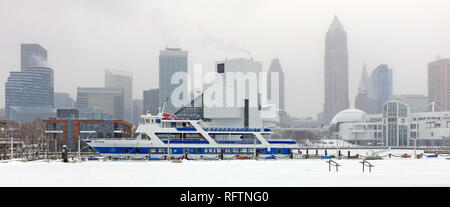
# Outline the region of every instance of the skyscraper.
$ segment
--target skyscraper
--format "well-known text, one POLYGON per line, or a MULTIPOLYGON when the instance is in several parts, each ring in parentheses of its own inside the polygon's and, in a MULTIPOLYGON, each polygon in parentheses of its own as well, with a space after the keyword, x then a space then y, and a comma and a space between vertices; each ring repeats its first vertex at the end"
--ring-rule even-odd
POLYGON ((141 99, 137 99, 133 100, 133 124, 137 126, 139 122, 141 114, 142 116, 143 114, 143 100, 141 99))
POLYGON ((124 112, 124 92, 123 88, 93 88, 77 87, 77 99, 76 108, 82 111, 87 109, 90 110, 100 110, 102 114, 102 119, 106 119, 123 120, 124 112))
POLYGON ((159 89, 152 89, 148 90, 144 90, 143 93, 143 109, 142 114, 146 114, 148 112, 153 115, 157 115, 159 112, 159 102, 160 104, 159 97, 159 89))
POLYGON ((70 97, 70 94, 66 93, 54 93, 54 108, 59 109, 73 109, 74 107, 74 102, 73 98, 70 97))
POLYGON ((47 65, 47 50, 38 44, 21 44, 21 68, 28 67, 46 67, 47 65))
POLYGON ((435 61, 428 63, 428 93, 429 103, 434 102, 437 106, 437 110, 446 111, 450 110, 450 80, 449 76, 450 72, 450 58, 444 59, 439 59, 435 61))
POLYGON ((393 90, 393 76, 392 69, 388 68, 388 65, 384 64, 381 64, 375 68, 372 72, 370 77, 369 84, 368 97, 376 103, 375 109, 375 113, 382 113, 382 106, 388 101, 392 100, 393 90))
POLYGON ((359 84, 358 91, 357 95, 355 99, 355 108, 358 109, 362 110, 367 113, 376 113, 376 104, 373 103, 373 100, 370 99, 368 95, 369 85, 369 78, 365 62, 364 61, 363 70, 361 74, 361 79, 359 84))
POLYGON ((119 70, 105 69, 105 87, 110 88, 122 88, 124 91, 124 119, 128 122, 132 122, 133 116, 132 107, 133 109, 132 102, 132 74, 128 72, 119 70))
POLYGON ((340 22, 336 16, 335 16, 330 26, 326 35, 324 65, 325 96, 323 116, 323 123, 328 124, 334 115, 343 110, 349 108, 348 89, 348 60, 347 39, 347 35, 342 24, 340 22))
POLYGON ((284 77, 284 73, 278 58, 274 58, 276 59, 273 59, 270 65, 267 76, 267 96, 269 100, 272 98, 272 93, 271 89, 272 85, 272 73, 278 73, 278 80, 274 80, 274 84, 278 84, 278 91, 274 91, 274 93, 278 93, 278 100, 276 100, 278 103, 277 107, 280 111, 284 111, 285 109, 285 92, 284 77))
MULTIPOLYGON (((174 113, 182 107, 175 107, 172 103, 176 100, 172 100, 172 92, 182 83, 172 84, 171 80, 174 74, 178 72, 184 72, 187 76, 187 51, 183 51, 178 48, 166 48, 166 50, 160 51, 159 62, 159 105, 163 106, 163 104, 166 99, 165 112, 170 113, 174 113)), ((186 95, 189 93, 186 87, 184 95, 186 95)), ((182 94, 179 98, 181 99, 185 98, 182 94)))
POLYGON ((54 78, 53 69, 47 67, 47 52, 43 47, 38 44, 21 44, 21 71, 17 72, 11 72, 5 84, 5 104, 6 118, 9 119, 19 121, 28 121, 36 118, 48 118, 48 113, 52 113, 54 102, 54 78), (40 117, 40 112, 43 112, 42 117, 40 117))

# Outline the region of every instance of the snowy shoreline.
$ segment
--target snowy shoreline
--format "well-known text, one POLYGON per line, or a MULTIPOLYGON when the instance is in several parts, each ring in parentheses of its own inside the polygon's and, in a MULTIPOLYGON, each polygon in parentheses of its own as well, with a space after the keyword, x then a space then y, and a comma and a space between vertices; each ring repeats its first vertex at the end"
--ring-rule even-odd
POLYGON ((91 161, 76 163, 64 163, 60 161, 33 161, 29 162, 13 161, 0 163, 0 186, 138 186, 161 187, 192 187, 197 186, 201 187, 256 186, 267 187, 340 186, 450 186, 450 161, 445 158, 424 158, 420 159, 402 158, 391 158, 393 159, 375 160, 369 161, 375 166, 371 172, 362 172, 361 159, 350 159, 334 160, 341 165, 337 173, 333 166, 330 173, 326 160, 314 159, 286 160, 234 160, 212 161, 184 161, 180 163, 173 163, 169 161, 91 161))

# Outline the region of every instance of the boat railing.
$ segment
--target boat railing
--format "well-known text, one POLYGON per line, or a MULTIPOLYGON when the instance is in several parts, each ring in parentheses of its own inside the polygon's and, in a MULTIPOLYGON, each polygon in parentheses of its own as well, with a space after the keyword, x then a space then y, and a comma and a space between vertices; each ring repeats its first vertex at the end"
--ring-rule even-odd
POLYGON ((222 144, 256 144, 254 143, 258 144, 261 144, 261 141, 257 140, 256 142, 253 140, 218 140, 217 143, 222 144))

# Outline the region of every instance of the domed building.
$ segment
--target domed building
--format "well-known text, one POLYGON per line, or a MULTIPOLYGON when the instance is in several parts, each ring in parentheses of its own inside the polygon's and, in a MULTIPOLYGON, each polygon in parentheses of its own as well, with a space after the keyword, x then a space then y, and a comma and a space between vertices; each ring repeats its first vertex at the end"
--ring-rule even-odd
POLYGON ((351 108, 341 111, 334 116, 331 121, 329 127, 329 132, 330 138, 335 139, 340 139, 356 145, 376 144, 374 139, 381 138, 381 122, 382 118, 381 114, 370 114, 358 109, 351 108))
POLYGON ((366 116, 368 115, 363 111, 358 109, 351 108, 342 111, 336 114, 332 119, 330 123, 330 126, 334 125, 338 123, 341 123, 346 122, 344 123, 353 122, 363 122, 367 120, 366 116))

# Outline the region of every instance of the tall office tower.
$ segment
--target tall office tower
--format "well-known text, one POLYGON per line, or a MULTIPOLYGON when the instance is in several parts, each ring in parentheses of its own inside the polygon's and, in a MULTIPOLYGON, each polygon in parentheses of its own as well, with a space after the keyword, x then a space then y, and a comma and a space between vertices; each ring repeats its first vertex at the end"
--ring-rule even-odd
POLYGON ((54 108, 59 109, 73 109, 74 107, 74 102, 73 98, 70 97, 70 94, 66 93, 61 93, 55 92, 54 95, 54 108))
MULTIPOLYGON (((182 83, 178 83, 172 84, 171 81, 174 74, 178 72, 184 72, 185 75, 187 75, 187 51, 183 51, 177 48, 166 48, 166 50, 160 51, 159 62, 159 105, 163 105, 164 101, 166 101, 165 112, 170 113, 174 113, 182 107, 174 107, 173 102, 178 100, 172 100, 172 93, 174 92, 175 88, 179 87, 182 83)), ((188 95, 187 88, 184 88, 184 93, 178 97, 180 101, 184 98, 183 95, 188 95)))
POLYGON ((27 67, 46 67, 47 65, 47 51, 43 47, 38 44, 21 44, 21 66, 22 68, 27 67))
POLYGON ((449 91, 450 85, 450 58, 444 59, 439 59, 432 62, 428 63, 428 97, 430 103, 434 102, 437 106, 434 110, 446 111, 450 111, 450 89, 449 91))
POLYGON ((47 67, 47 52, 43 47, 38 44, 21 44, 21 71, 15 72, 11 72, 5 84, 5 104, 6 118, 10 120, 23 121, 29 121, 35 118, 48 118, 53 111, 54 99, 54 76, 53 69, 47 67))
POLYGON ((159 96, 159 89, 152 89, 148 90, 144 90, 143 93, 143 109, 142 114, 147 114, 147 112, 151 112, 149 113, 156 116, 159 112, 159 103, 160 105, 159 96))
POLYGON ((140 116, 143 115, 143 100, 141 99, 137 99, 133 100, 133 123, 136 127, 137 126, 140 120, 140 116))
POLYGON ((123 88, 99 88, 81 87, 77 87, 77 99, 76 108, 80 110, 80 112, 87 110, 100 110, 103 119, 123 120, 124 114, 124 92, 123 88))
POLYGON ((335 16, 330 26, 326 35, 325 46, 324 66, 325 96, 323 116, 323 122, 328 125, 334 115, 343 110, 349 108, 348 89, 348 61, 347 38, 346 32, 337 17, 335 16))
MULTIPOLYGON (((284 73, 278 58, 274 58, 276 59, 273 59, 269 68, 267 76, 267 98, 270 100, 272 97, 272 93, 271 89, 272 85, 272 76, 273 72, 278 74, 278 80, 273 80, 275 81, 273 84, 278 84, 278 91, 273 91, 273 93, 278 93, 278 100, 275 100, 276 103, 278 103, 277 107, 279 111, 284 111, 285 109, 285 84, 284 73)), ((276 97, 276 95, 273 96, 276 97)))
POLYGON ((132 100, 132 74, 128 72, 119 70, 105 69, 105 87, 110 88, 123 88, 124 90, 124 120, 128 122, 132 122, 133 118, 133 114, 132 107, 133 109, 132 100))
POLYGON ((392 101, 393 89, 393 76, 392 69, 389 69, 386 64, 381 64, 373 70, 370 77, 369 84, 368 97, 375 102, 375 113, 380 114, 382 111, 382 107, 386 101, 392 101))

